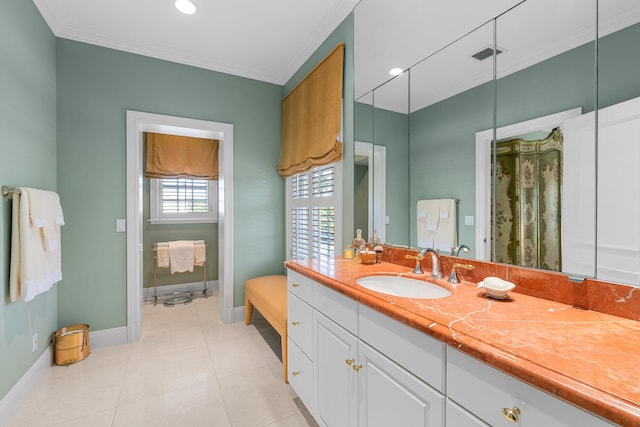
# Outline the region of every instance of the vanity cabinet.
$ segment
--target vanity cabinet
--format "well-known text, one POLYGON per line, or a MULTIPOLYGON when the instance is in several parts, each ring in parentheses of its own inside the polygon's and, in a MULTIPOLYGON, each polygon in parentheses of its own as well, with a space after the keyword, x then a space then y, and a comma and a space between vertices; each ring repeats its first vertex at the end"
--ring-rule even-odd
POLYGON ((289 382, 321 427, 385 427, 390 425, 444 427, 444 344, 387 317, 323 285, 311 282, 311 291, 304 291, 311 280, 290 270, 288 274, 289 288, 288 328, 289 350, 289 382), (308 306, 312 311, 311 354, 304 352, 308 348, 307 337, 300 336, 305 316, 300 314, 308 306), (310 383, 308 374, 309 366, 315 372, 310 383), (294 326, 291 322, 301 322, 294 326))
POLYGON ((614 425, 598 417, 531 386, 455 349, 448 347, 447 352, 447 396, 450 401, 447 405, 447 411, 451 409, 454 418, 463 419, 465 423, 455 423, 447 412, 447 427, 491 425, 497 427, 508 427, 512 426, 527 427, 552 426, 557 427, 587 426, 592 427, 610 427, 614 425), (472 420, 470 413, 477 418, 472 420))

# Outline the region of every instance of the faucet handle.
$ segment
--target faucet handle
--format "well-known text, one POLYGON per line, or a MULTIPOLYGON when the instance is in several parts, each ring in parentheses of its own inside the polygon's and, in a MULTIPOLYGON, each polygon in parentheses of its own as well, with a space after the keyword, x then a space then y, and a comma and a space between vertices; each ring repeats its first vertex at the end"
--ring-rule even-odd
POLYGON ((407 259, 414 259, 416 260, 416 264, 413 271, 411 272, 414 274, 424 274, 424 273, 419 262, 425 257, 419 254, 414 256, 415 255, 406 254, 405 257, 407 259))
POLYGON ((456 268, 461 267, 459 268, 464 268, 468 270, 473 270, 475 267, 472 265, 468 264, 454 263, 451 270, 450 276, 447 281, 450 283, 456 284, 460 283, 460 281, 457 276, 456 268))

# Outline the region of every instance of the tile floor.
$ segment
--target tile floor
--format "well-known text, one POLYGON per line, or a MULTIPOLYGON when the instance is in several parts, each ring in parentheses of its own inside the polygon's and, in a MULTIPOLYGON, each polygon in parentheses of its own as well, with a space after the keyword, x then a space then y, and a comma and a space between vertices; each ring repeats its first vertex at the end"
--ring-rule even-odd
POLYGON ((173 426, 296 427, 309 425, 295 401, 296 396, 290 386, 282 382, 282 367, 279 357, 279 336, 264 319, 255 319, 255 326, 246 326, 243 322, 224 325, 218 313, 218 299, 215 295, 206 299, 195 299, 191 304, 172 307, 144 305, 142 341, 130 344, 94 349, 86 359, 69 367, 52 366, 11 421, 10 427, 70 426, 113 427, 173 426))

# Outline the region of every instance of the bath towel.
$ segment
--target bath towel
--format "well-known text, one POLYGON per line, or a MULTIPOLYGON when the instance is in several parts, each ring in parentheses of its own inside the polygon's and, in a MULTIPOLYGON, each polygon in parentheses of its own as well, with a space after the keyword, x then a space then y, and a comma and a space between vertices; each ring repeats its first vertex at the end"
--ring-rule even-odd
POLYGON ((170 265, 170 251, 168 242, 158 242, 156 248, 157 266, 160 268, 168 268, 170 265))
POLYGON ((194 262, 196 266, 203 266, 206 261, 206 245, 204 240, 196 240, 194 243, 194 262))
POLYGON ((10 301, 30 301, 36 296, 47 291, 56 283, 62 279, 61 264, 61 252, 59 246, 55 249, 46 250, 43 241, 42 227, 34 226, 30 218, 30 188, 17 188, 13 195, 11 255, 10 268, 10 301))
POLYGON ((171 275, 177 272, 193 272, 194 266, 194 241, 186 241, 175 241, 169 242, 171 275))

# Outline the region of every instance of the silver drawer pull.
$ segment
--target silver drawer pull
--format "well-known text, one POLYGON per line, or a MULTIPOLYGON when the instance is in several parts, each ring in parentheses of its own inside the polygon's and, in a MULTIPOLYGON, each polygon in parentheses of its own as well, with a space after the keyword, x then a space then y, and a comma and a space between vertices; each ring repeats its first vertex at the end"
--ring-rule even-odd
POLYGON ((513 408, 503 408, 502 411, 503 416, 508 420, 512 422, 518 422, 519 420, 520 410, 519 408, 514 406, 513 408))

